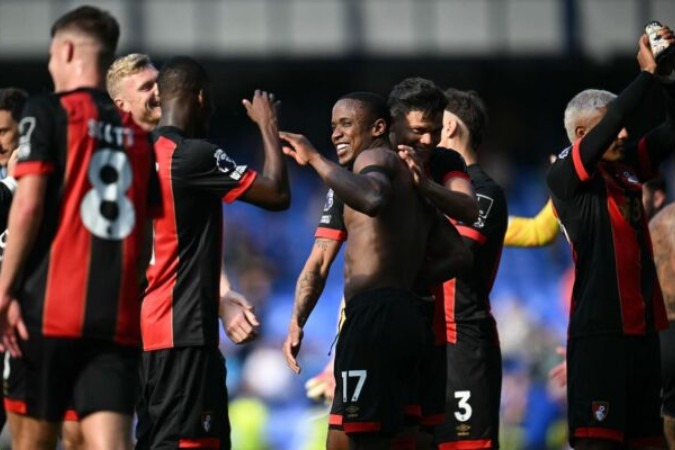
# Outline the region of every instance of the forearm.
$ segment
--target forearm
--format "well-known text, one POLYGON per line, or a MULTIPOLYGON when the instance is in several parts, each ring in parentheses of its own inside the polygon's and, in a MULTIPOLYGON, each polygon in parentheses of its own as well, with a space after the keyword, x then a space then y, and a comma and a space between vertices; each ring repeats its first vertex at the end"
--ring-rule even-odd
POLYGON ((266 122, 261 123, 259 127, 263 143, 265 159, 263 167, 262 175, 270 181, 272 190, 276 192, 276 203, 282 207, 288 207, 290 200, 290 193, 287 168, 280 145, 278 128, 276 120, 271 120, 266 122))
POLYGON ((375 215, 384 201, 384 197, 381 192, 369 178, 365 176, 352 173, 333 162, 318 154, 315 158, 309 162, 327 186, 331 188, 334 192, 346 205, 355 210, 371 216, 375 215))
POLYGON ((449 217, 463 222, 469 224, 473 224, 478 217, 479 212, 476 200, 467 194, 450 190, 435 182, 431 181, 420 187, 420 191, 440 210, 449 217))
POLYGON ((326 280, 326 276, 321 274, 320 270, 313 268, 304 268, 298 279, 295 292, 293 316, 291 324, 300 328, 304 327, 311 313, 315 307, 324 289, 326 280))
POLYGON ((645 95, 654 82, 654 76, 650 73, 643 71, 638 76, 608 107, 604 117, 580 142, 580 153, 585 167, 591 168, 600 160, 609 146, 615 139, 620 130, 625 126, 626 117, 640 105, 645 95))

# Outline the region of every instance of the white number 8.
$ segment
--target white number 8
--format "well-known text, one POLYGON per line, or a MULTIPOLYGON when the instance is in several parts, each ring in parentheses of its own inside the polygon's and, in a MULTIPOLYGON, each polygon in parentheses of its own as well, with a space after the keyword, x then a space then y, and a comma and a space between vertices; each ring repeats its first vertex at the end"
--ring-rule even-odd
POLYGON ((110 240, 122 240, 130 234, 135 224, 135 211, 132 203, 124 194, 132 183, 132 173, 128 157, 124 152, 107 149, 102 149, 93 153, 88 170, 88 178, 93 187, 87 193, 83 199, 80 210, 81 217, 85 226, 91 233, 100 238, 110 240))

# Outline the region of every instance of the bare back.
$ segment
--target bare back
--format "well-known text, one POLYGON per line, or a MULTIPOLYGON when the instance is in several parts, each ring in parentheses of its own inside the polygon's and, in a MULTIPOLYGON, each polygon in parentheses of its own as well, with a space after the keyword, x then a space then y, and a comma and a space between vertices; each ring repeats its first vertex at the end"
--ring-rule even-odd
POLYGON ((378 288, 390 288, 411 289, 415 279, 423 265, 427 243, 436 214, 417 192, 414 186, 410 172, 394 151, 387 148, 377 148, 364 151, 357 158, 354 165, 354 173, 359 174, 363 169, 368 168, 361 176, 375 177, 376 182, 381 182, 386 188, 386 198, 377 213, 372 216, 356 211, 345 204, 344 218, 349 237, 345 257, 345 296, 347 300, 356 294, 378 288))
POLYGON ((652 240, 653 253, 659 281, 667 311, 669 321, 675 320, 675 204, 670 204, 652 218, 649 224, 650 232, 652 240))

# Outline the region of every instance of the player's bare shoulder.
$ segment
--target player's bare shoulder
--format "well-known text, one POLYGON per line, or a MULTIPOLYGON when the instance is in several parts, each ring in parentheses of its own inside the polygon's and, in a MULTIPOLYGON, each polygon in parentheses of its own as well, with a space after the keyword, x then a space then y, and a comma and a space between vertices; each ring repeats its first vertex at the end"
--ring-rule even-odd
POLYGON ((391 177, 395 177, 400 165, 399 159, 395 152, 390 147, 382 146, 364 150, 358 155, 354 163, 353 169, 354 173, 361 173, 364 169, 373 168, 377 168, 379 172, 385 173, 391 177))

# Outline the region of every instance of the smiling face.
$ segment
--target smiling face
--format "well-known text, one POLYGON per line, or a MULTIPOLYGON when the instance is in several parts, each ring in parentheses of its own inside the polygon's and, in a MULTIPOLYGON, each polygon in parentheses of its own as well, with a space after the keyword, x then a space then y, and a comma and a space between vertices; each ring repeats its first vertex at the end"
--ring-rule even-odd
POLYGON ((157 79, 158 71, 154 66, 148 65, 140 71, 130 75, 120 80, 120 85, 119 94, 115 101, 121 109, 131 114, 139 125, 148 131, 153 130, 160 118, 161 114, 157 85, 157 79))
POLYGON ((334 105, 332 113, 331 126, 333 131, 331 138, 336 150, 339 164, 343 166, 350 165, 356 158, 361 151, 370 147, 377 137, 373 119, 370 113, 359 100, 346 98, 340 100, 334 105))
POLYGON ((423 156, 430 155, 432 150, 440 144, 443 113, 432 116, 418 110, 412 110, 405 114, 405 116, 395 118, 393 126, 392 141, 397 145, 404 145, 411 146, 423 156))

